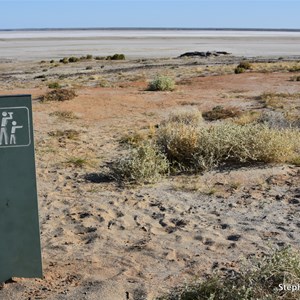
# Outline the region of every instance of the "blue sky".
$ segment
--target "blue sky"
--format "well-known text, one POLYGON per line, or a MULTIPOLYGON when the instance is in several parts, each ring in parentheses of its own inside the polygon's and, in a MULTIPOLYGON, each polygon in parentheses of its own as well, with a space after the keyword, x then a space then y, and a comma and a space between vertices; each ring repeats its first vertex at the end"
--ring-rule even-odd
POLYGON ((165 0, 141 0, 137 1, 117 0, 104 1, 100 0, 59 0, 41 0, 37 1, 15 0, 0 0, 0 29, 19 28, 42 28, 89 27, 195 27, 255 28, 300 28, 300 0, 289 0, 285 1, 275 0, 238 0, 234 1, 220 0, 212 0, 208 1, 196 0, 192 1, 188 0, 177 1, 165 0))

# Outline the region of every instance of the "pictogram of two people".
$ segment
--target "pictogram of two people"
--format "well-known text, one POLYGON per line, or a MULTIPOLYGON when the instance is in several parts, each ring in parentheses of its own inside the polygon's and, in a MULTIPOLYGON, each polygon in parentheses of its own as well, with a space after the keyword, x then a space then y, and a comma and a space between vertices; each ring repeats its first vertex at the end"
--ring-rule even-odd
POLYGON ((5 146, 6 145, 14 145, 17 143, 16 138, 16 130, 19 129, 23 128, 23 126, 18 126, 16 121, 13 120, 13 112, 9 112, 3 111, 2 113, 2 117, 0 131, 0 145, 2 145, 4 141, 5 146), (12 121, 11 123, 12 127, 11 125, 10 135, 9 136, 8 131, 7 125, 8 125, 10 120, 12 121))

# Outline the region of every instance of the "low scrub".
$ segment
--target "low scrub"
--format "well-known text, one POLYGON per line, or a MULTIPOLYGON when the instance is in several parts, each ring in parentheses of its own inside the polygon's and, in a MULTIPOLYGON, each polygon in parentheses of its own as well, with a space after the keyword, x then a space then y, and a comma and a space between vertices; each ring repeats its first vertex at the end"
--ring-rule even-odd
POLYGON ((212 109, 213 110, 203 112, 203 117, 205 120, 212 121, 223 119, 232 118, 237 117, 241 115, 241 111, 234 107, 226 108, 225 108, 222 106, 217 106, 212 109))
POLYGON ((48 86, 50 89, 57 89, 61 88, 61 85, 57 82, 51 82, 53 83, 49 83, 48 86))
POLYGON ((234 273, 234 277, 219 272, 205 280, 196 282, 175 288, 168 294, 158 298, 157 300, 248 300, 268 300, 295 300, 299 299, 299 293, 295 290, 300 280, 300 257, 299 253, 288 248, 285 248, 280 250, 274 251, 267 256, 250 258, 244 263, 239 271, 234 273), (283 284, 290 288, 283 290, 283 284), (294 284, 294 291, 292 291, 291 284, 294 284))
POLYGON ((76 94, 74 90, 70 89, 56 89, 52 91, 51 91, 44 95, 40 98, 42 102, 55 101, 60 101, 58 102, 64 101, 71 100, 76 97, 76 94))
POLYGON ((169 116, 169 117, 166 122, 170 122, 181 123, 188 125, 190 125, 199 126, 199 125, 203 120, 202 113, 197 109, 182 109, 172 112, 169 116))
POLYGON ((258 97, 257 99, 263 103, 264 107, 275 108, 284 108, 285 101, 289 100, 290 101, 295 100, 299 100, 300 98, 300 93, 292 93, 294 94, 288 93, 279 93, 269 92, 265 92, 259 96, 258 97))
POLYGON ((123 54, 115 54, 111 56, 107 56, 106 59, 107 60, 125 60, 125 55, 123 54))
POLYGON ((250 67, 252 67, 250 62, 246 60, 242 60, 244 61, 241 61, 237 67, 240 68, 244 68, 242 69, 248 70, 252 68, 250 67))
POLYGON ((169 122, 158 129, 157 136, 157 142, 161 150, 167 157, 173 167, 181 171, 199 172, 217 167, 223 164, 233 163, 266 162, 264 163, 288 162, 296 156, 300 149, 300 131, 289 129, 281 130, 271 129, 267 126, 262 124, 248 124, 243 126, 232 123, 221 123, 211 126, 199 126, 197 127, 180 123, 176 124, 169 122))
POLYGON ((267 112, 263 112, 257 121, 260 123, 267 125, 269 128, 278 129, 288 128, 292 127, 292 122, 288 120, 282 112, 270 111, 265 111, 267 112))
POLYGON ((78 62, 80 59, 81 58, 75 57, 70 57, 68 60, 69 64, 70 63, 78 62))
POLYGON ((234 73, 236 74, 240 74, 245 72, 246 70, 246 69, 241 67, 237 67, 234 69, 234 73))
POLYGON ((153 91, 173 91, 175 88, 175 83, 173 79, 167 76, 158 75, 154 80, 150 82, 148 86, 148 90, 153 91))
POLYGON ((79 117, 71 111, 56 111, 52 113, 50 113, 50 116, 54 116, 57 117, 62 120, 70 120, 79 119, 79 117))
POLYGON ((169 164, 164 154, 159 151, 156 146, 148 142, 147 142, 131 149, 129 155, 124 156, 112 164, 111 169, 113 179, 114 178, 121 183, 134 184, 151 183, 156 181, 168 172, 169 164))
POLYGON ((51 131, 47 134, 50 136, 60 138, 64 138, 74 140, 78 139, 79 135, 79 132, 76 130, 71 129, 67 130, 59 130, 51 131))

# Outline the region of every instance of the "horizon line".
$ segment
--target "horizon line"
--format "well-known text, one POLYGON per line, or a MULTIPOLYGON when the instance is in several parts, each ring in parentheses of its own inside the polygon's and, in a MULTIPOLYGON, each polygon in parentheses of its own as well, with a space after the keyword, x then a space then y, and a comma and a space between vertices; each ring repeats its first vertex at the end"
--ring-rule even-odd
POLYGON ((239 27, 183 27, 44 27, 40 28, 8 28, 0 29, 0 31, 60 31, 67 30, 65 31, 84 30, 175 30, 189 30, 218 31, 259 31, 292 32, 300 32, 300 28, 257 28, 245 27, 247 28, 239 27))

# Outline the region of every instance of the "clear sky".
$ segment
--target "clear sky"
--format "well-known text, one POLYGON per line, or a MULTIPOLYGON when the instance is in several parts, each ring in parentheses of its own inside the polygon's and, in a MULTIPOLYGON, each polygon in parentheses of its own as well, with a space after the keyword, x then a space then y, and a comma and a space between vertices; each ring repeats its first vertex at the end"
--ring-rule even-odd
POLYGON ((34 1, 20 0, 0 0, 0 29, 31 28, 55 28, 90 27, 198 27, 205 28, 209 27, 220 28, 300 28, 300 0, 265 0, 261 1, 257 0, 212 0, 208 1, 194 0, 173 1, 169 0, 141 0, 137 1, 117 0, 104 1, 100 0, 59 0, 38 0, 34 1))

